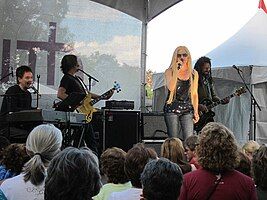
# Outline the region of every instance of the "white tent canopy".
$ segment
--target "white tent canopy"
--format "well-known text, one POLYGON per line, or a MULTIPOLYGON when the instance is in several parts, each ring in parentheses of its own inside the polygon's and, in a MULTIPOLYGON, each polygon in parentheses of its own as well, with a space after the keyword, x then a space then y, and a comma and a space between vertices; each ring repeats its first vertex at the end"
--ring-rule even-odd
MULTIPOLYGON (((212 69, 212 72, 215 83, 215 88, 216 92, 221 99, 233 93, 242 86, 245 85, 235 69, 230 66, 235 65, 241 69, 246 85, 251 89, 253 94, 261 109, 261 112, 256 106, 252 105, 251 96, 248 92, 238 97, 232 98, 229 104, 217 106, 214 110, 216 114, 215 120, 223 123, 233 131, 237 139, 241 144, 245 142, 249 139, 254 139, 261 143, 267 143, 267 103, 266 99, 267 93, 267 30, 267 15, 263 10, 259 10, 249 22, 241 28, 239 32, 237 33, 224 43, 206 55, 212 59, 212 65, 217 67, 212 69), (255 122, 255 130, 254 127, 254 120, 255 122)), ((161 73, 153 75, 153 88, 154 92, 153 107, 154 111, 161 111, 164 103, 166 94, 164 84, 164 75, 161 73)))
POLYGON ((90 0, 104 5, 105 5, 125 13, 140 20, 141 21, 146 23, 150 21, 157 16, 169 8, 182 0, 130 0, 90 0))
POLYGON ((225 67, 223 66, 242 65, 263 65, 263 66, 267 64, 267 58, 266 54, 267 50, 267 27, 266 29, 267 21, 267 14, 263 10, 259 10, 243 28, 233 36, 224 43, 206 55, 212 59, 212 63, 214 67, 220 66, 225 67))

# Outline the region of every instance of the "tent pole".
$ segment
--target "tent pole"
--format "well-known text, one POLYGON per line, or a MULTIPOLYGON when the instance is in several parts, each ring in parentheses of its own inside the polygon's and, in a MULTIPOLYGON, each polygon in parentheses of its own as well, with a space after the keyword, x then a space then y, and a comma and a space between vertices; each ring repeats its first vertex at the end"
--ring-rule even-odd
POLYGON ((140 90, 141 94, 140 93, 141 101, 140 100, 141 107, 141 111, 142 113, 146 112, 145 102, 146 94, 146 89, 145 91, 146 83, 146 55, 147 37, 147 23, 142 22, 142 32, 141 49, 141 92, 140 90))
POLYGON ((146 3, 144 10, 145 8, 146 17, 144 21, 142 23, 142 28, 141 45, 141 81, 140 96, 141 100, 140 101, 140 107, 141 113, 143 113, 147 111, 145 103, 146 95, 146 88, 145 90, 146 84, 146 65, 147 47, 147 35, 148 13, 148 1, 145 1, 146 3))

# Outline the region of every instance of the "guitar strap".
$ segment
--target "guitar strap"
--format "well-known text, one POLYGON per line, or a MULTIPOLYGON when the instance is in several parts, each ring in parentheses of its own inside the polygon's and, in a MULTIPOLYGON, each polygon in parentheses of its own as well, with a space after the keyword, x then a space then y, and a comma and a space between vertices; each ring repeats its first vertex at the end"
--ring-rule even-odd
POLYGON ((203 84, 206 88, 207 94, 208 92, 209 99, 212 99, 212 95, 211 92, 212 94, 211 89, 212 88, 208 79, 209 78, 203 77, 204 79, 203 80, 203 84))
POLYGON ((82 79, 81 77, 77 76, 75 76, 82 86, 86 94, 90 92, 89 91, 86 85, 82 79))

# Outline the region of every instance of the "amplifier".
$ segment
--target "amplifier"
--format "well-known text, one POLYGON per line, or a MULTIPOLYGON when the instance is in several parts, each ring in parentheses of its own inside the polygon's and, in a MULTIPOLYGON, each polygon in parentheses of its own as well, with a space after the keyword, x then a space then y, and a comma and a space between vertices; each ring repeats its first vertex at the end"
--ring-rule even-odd
POLYGON ((109 109, 104 109, 99 112, 94 113, 92 123, 95 134, 99 144, 98 147, 99 155, 108 148, 112 147, 116 147, 121 148, 125 151, 127 151, 132 148, 134 144, 140 142, 140 136, 139 132, 140 128, 140 111, 117 110, 109 109))
POLYGON ((162 112, 152 112, 150 113, 142 113, 141 118, 141 136, 143 140, 163 140, 167 138, 168 137, 167 132, 167 128, 164 119, 164 113, 162 112))
POLYGON ((133 110, 134 108, 134 101, 120 100, 122 101, 111 100, 107 100, 109 101, 106 101, 105 105, 105 109, 129 109, 133 110))

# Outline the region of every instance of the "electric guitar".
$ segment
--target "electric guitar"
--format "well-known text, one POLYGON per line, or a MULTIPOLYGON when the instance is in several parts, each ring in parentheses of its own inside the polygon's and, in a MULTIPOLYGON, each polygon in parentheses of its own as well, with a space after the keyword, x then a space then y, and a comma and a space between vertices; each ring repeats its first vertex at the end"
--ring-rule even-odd
POLYGON ((112 91, 116 90, 117 92, 117 93, 121 91, 121 89, 120 85, 116 82, 114 82, 114 84, 113 88, 112 88, 98 97, 98 98, 92 100, 91 95, 90 93, 87 94, 82 103, 76 110, 80 113, 81 113, 85 114, 86 118, 86 120, 88 123, 92 120, 92 116, 95 111, 96 113, 96 109, 92 106, 101 100, 106 98, 112 91))
POLYGON ((194 130, 198 131, 197 132, 201 131, 201 130, 207 123, 211 119, 215 116, 215 114, 211 109, 223 103, 226 99, 230 99, 236 96, 240 96, 241 94, 246 93, 246 91, 244 87, 240 87, 240 89, 238 89, 232 94, 226 97, 221 100, 216 102, 212 102, 212 101, 208 99, 204 99, 200 104, 202 104, 206 106, 207 107, 207 111, 200 111, 199 114, 200 119, 199 120, 195 125, 194 123, 194 130))

